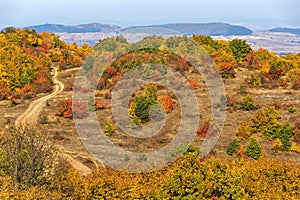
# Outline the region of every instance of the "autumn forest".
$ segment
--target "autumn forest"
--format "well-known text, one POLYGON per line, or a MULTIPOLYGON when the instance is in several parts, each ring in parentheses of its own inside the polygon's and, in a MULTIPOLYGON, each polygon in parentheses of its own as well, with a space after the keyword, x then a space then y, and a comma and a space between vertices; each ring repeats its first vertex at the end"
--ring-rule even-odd
MULTIPOLYGON (((162 36, 148 36, 135 43, 128 42, 124 36, 120 35, 100 40, 94 47, 84 44, 80 46, 75 43, 68 44, 53 33, 39 32, 29 29, 6 28, 0 35, 0 112, 3 117, 0 121, 0 199, 298 199, 300 195, 300 53, 280 56, 263 48, 254 49, 244 40, 238 39, 228 40, 215 40, 211 37, 202 35, 161 37, 162 36), (129 151, 146 153, 163 147, 175 137, 180 118, 180 102, 175 93, 155 83, 140 87, 128 100, 127 113, 134 124, 129 128, 136 130, 151 123, 151 109, 156 105, 160 105, 166 115, 166 124, 158 134, 150 138, 136 138, 127 136, 124 130, 120 128, 114 119, 111 109, 112 92, 124 74, 144 63, 148 64, 142 69, 146 80, 155 80, 164 72, 164 65, 169 66, 178 72, 178 76, 168 77, 174 87, 180 88, 185 84, 194 91, 199 101, 199 107, 201 114, 193 143, 182 152, 179 145, 165 160, 168 166, 146 173, 132 173, 115 169, 102 163, 87 152, 79 140, 74 123, 74 119, 88 119, 94 113, 104 131, 104 136, 117 145, 129 151), (213 104, 209 99, 209 92, 203 78, 183 55, 196 52, 200 56, 203 51, 211 58, 224 85, 225 91, 220 98, 220 104, 213 104), (226 118, 218 142, 207 156, 201 157, 201 144, 208 138, 216 136, 220 130, 210 112, 212 108, 226 112, 226 118), (111 61, 101 74, 101 78, 97 79, 97 69, 92 68, 94 60, 91 54, 96 54, 111 61), (83 84, 75 87, 74 82, 81 69, 90 80, 97 80, 96 88, 91 88, 83 84), (74 90, 84 94, 94 93, 86 102, 74 98, 74 90), (32 108, 31 113, 20 118, 27 108, 32 108), (187 79, 186 83, 179 80, 181 76, 187 79), (16 126, 15 122, 19 117, 20 125, 16 126), (158 70, 153 65, 161 65, 158 70)), ((128 166, 146 162, 147 156, 134 159, 124 156, 124 162, 128 166)), ((210 78, 214 80, 214 73, 206 70, 210 78)))

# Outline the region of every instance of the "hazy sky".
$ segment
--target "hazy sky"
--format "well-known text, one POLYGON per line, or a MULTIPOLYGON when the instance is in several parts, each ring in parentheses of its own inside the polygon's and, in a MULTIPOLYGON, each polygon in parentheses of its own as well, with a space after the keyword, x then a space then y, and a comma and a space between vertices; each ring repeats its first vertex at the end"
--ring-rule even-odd
POLYGON ((159 24, 173 22, 225 22, 235 24, 244 25, 253 29, 261 29, 281 26, 300 27, 300 0, 209 0, 207 1, 199 0, 107 0, 5 0, 1 2, 0 13, 0 27, 13 26, 21 27, 31 25, 49 23, 72 24, 78 24, 94 22, 107 23, 112 23, 123 26, 147 24, 159 24))

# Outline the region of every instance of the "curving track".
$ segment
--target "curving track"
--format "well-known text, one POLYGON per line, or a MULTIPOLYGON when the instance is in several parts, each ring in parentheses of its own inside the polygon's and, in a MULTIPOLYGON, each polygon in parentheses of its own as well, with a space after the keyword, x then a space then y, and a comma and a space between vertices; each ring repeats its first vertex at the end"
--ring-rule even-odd
POLYGON ((64 84, 58 80, 57 79, 58 72, 57 68, 53 68, 54 70, 53 81, 55 85, 52 93, 48 95, 35 100, 32 102, 31 103, 25 112, 16 119, 15 123, 15 127, 17 128, 22 127, 28 125, 32 125, 36 123, 40 112, 45 105, 47 100, 53 97, 62 92, 64 88, 64 84))
MULTIPOLYGON (((54 97, 60 93, 64 90, 64 84, 60 81, 57 78, 58 73, 58 69, 57 68, 53 68, 54 70, 53 81, 54 85, 55 83, 53 92, 50 94, 35 100, 32 102, 30 104, 24 113, 22 114, 16 119, 14 124, 16 128, 20 128, 26 126, 33 126, 37 123, 39 115, 43 108, 46 104, 46 101, 54 97)), ((92 172, 92 170, 80 162, 74 159, 71 155, 67 153, 63 146, 57 145, 56 143, 56 147, 58 151, 58 155, 72 165, 72 167, 80 172, 82 173, 80 174, 86 175, 92 172)), ((78 68, 72 68, 74 69, 69 69, 68 71, 78 70, 78 68)))

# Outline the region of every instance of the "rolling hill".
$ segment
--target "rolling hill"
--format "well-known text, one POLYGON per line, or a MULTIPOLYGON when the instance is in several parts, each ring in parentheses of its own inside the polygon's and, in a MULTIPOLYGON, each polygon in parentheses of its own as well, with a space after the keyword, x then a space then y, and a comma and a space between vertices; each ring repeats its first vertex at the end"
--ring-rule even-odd
POLYGON ((188 35, 206 35, 211 36, 226 35, 224 36, 231 35, 251 35, 252 31, 249 29, 241 26, 237 26, 224 23, 175 23, 173 24, 156 25, 146 26, 136 26, 124 28, 123 27, 122 31, 126 31, 137 28, 161 28, 168 29, 179 32, 180 33, 188 35))
POLYGON ((133 26, 122 28, 120 26, 109 24, 92 23, 90 24, 84 24, 71 26, 69 25, 51 24, 47 24, 34 26, 24 27, 26 28, 35 29, 38 33, 42 32, 69 33, 82 33, 101 32, 106 33, 110 32, 118 33, 135 29, 146 28, 161 28, 168 29, 179 32, 183 34, 190 35, 208 35, 212 36, 223 35, 249 35, 253 32, 249 29, 241 26, 237 26, 224 23, 179 23, 158 25, 142 26, 133 26))
POLYGON ((287 28, 277 27, 279 28, 275 28, 268 31, 273 32, 277 32, 288 33, 300 35, 300 28, 287 28))
POLYGON ((25 27, 25 28, 34 29, 39 33, 42 32, 48 32, 63 33, 61 32, 68 33, 80 33, 99 32, 115 32, 119 31, 121 27, 114 25, 107 24, 93 23, 89 23, 91 24, 86 24, 76 25, 72 26, 72 25, 50 24, 47 24, 32 26, 25 27))

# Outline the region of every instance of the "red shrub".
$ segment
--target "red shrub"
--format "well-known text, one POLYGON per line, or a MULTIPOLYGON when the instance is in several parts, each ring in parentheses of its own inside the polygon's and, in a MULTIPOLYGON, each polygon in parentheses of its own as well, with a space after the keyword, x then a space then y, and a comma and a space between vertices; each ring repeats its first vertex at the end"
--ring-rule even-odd
POLYGON ((108 75, 110 78, 114 76, 117 72, 117 70, 116 69, 112 67, 107 67, 109 68, 105 68, 107 69, 105 70, 108 75))
POLYGON ((193 89, 194 89, 198 87, 198 82, 194 80, 188 80, 188 82, 193 89))
POLYGON ((293 84, 292 88, 296 90, 299 90, 300 88, 300 76, 298 76, 298 77, 293 84))
POLYGON ((208 123, 204 123, 204 124, 200 126, 197 130, 197 135, 201 138, 199 139, 204 139, 205 138, 209 128, 209 124, 208 123))
POLYGON ((73 118, 72 111, 72 99, 66 99, 68 100, 63 100, 60 104, 59 108, 58 115, 63 117, 66 118, 72 119, 73 118))
POLYGON ((24 85, 21 89, 20 93, 23 95, 29 93, 34 93, 34 90, 32 86, 27 84, 28 85, 24 85))
POLYGON ((169 112, 173 110, 173 101, 171 97, 169 96, 162 96, 158 98, 159 103, 163 106, 166 111, 169 112))
POLYGON ((280 86, 286 87, 287 86, 284 80, 285 79, 282 79, 283 74, 282 70, 271 70, 267 73, 264 72, 260 74, 261 82, 263 86, 263 87, 268 88, 278 88, 280 86))
POLYGON ((88 116, 88 103, 80 100, 75 100, 77 101, 73 101, 72 111, 73 113, 73 117, 75 116, 77 118, 84 118, 88 116))
POLYGON ((210 138, 216 135, 216 131, 212 128, 211 128, 210 124, 205 122, 205 123, 200 126, 197 130, 197 134, 200 138, 202 140, 206 138, 206 137, 209 138, 210 138))
POLYGON ((95 104, 96 110, 106 109, 105 108, 105 107, 104 103, 99 100, 95 100, 95 104))
POLYGON ((232 62, 220 62, 218 68, 219 66, 220 73, 223 78, 234 78, 235 76, 234 63, 232 62))
POLYGON ((294 142, 297 144, 300 144, 300 132, 298 129, 297 133, 294 129, 294 134, 292 140, 294 142))
POLYGON ((3 100, 9 97, 10 95, 10 91, 8 89, 7 84, 3 81, 0 80, 0 100, 3 100))
POLYGON ((53 88, 52 87, 51 83, 49 82, 44 82, 46 83, 41 83, 34 85, 35 91, 37 93, 44 93, 51 92, 53 88))
POLYGON ((230 97, 229 101, 227 103, 228 106, 234 106, 234 105, 236 102, 236 100, 232 97, 230 97))
POLYGON ((71 99, 66 99, 68 100, 63 100, 60 104, 58 115, 62 116, 62 117, 71 119, 75 116, 78 118, 84 118, 88 116, 88 106, 86 102, 78 100, 74 101, 71 99), (74 103, 74 105, 72 104, 74 103))
POLYGON ((33 82, 38 84, 39 83, 44 83, 48 81, 44 76, 42 72, 40 72, 37 77, 35 81, 33 82))

